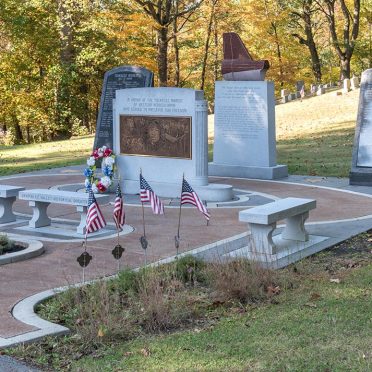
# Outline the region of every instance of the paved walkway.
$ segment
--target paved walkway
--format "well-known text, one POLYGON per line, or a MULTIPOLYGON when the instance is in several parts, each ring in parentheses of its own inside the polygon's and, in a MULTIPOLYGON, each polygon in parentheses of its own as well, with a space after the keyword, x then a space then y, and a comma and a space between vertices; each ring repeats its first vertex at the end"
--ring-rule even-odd
MULTIPOLYGON (((317 209, 311 212, 309 221, 311 229, 317 227, 329 236, 334 236, 342 232, 344 237, 350 225, 349 236, 372 227, 372 187, 350 187, 346 179, 335 179, 315 177, 301 177, 295 176, 282 181, 268 181, 216 178, 210 178, 210 182, 227 183, 247 193, 269 199, 282 198, 290 196, 295 197, 313 198, 317 200, 317 209)), ((32 331, 35 328, 13 319, 11 312, 14 305, 24 298, 45 290, 80 282, 82 278, 82 272, 76 261, 77 257, 82 253, 81 241, 60 242, 44 240, 46 251, 42 256, 26 261, 0 266, 0 337, 5 339, 32 331)), ((212 217, 208 228, 202 215, 194 208, 186 208, 182 209, 181 251, 186 251, 236 235, 246 231, 246 225, 238 221, 238 212, 248 207, 244 205, 231 205, 212 209, 212 217)), ((150 245, 148 251, 149 260, 155 261, 175 254, 174 241, 178 219, 178 209, 168 207, 164 216, 154 216, 149 208, 145 209, 146 225, 146 232, 150 245)), ((0 184, 24 186, 28 189, 33 188, 47 188, 61 185, 82 183, 81 167, 69 167, 58 169, 0 178, 0 184)), ((126 206, 127 223, 134 228, 133 232, 120 238, 120 242, 126 248, 121 266, 138 267, 144 263, 143 251, 139 243, 139 238, 142 234, 142 216, 140 207, 133 203, 126 206)), ((94 259, 86 271, 87 280, 116 273, 117 263, 110 253, 116 243, 116 237, 111 236, 101 240, 90 241, 88 248, 94 259)), ((51 217, 78 221, 79 217, 74 207, 54 204, 49 211, 51 217)), ((14 210, 25 218, 32 213, 26 202, 16 201, 14 210)), ((107 221, 111 221, 112 205, 101 207, 107 221)), ((14 232, 17 226, 0 227, 0 232, 14 232)), ((19 229, 18 234, 27 233, 19 229)))

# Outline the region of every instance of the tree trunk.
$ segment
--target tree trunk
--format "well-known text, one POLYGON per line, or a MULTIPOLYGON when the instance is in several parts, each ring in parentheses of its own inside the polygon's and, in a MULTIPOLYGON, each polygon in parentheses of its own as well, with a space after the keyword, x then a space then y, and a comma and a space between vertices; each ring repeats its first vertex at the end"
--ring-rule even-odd
POLYGON ((347 78, 350 79, 351 75, 350 62, 350 58, 344 57, 340 62, 340 77, 341 81, 347 78))
POLYGON ((22 142, 24 138, 23 137, 22 131, 17 118, 15 117, 13 117, 14 122, 15 134, 16 144, 18 144, 22 142))
POLYGON ((168 52, 167 54, 168 48, 168 26, 163 26, 157 30, 158 34, 158 54, 157 59, 159 79, 159 87, 166 87, 168 84, 168 52))
POLYGON ((211 0, 212 7, 211 8, 211 12, 209 20, 206 39, 204 51, 204 55, 202 65, 201 83, 200 90, 204 90, 206 72, 206 68, 207 64, 209 50, 210 40, 212 30, 212 26, 214 17, 215 10, 215 6, 218 0, 211 0))
POLYGON ((279 38, 277 32, 277 28, 275 24, 275 23, 272 22, 271 25, 274 32, 275 38, 275 42, 276 46, 277 54, 279 65, 279 70, 280 86, 283 87, 284 83, 284 74, 282 58, 280 45, 279 38))
MULTIPOLYGON (((179 88, 180 82, 180 67, 179 50, 177 34, 178 30, 177 29, 177 18, 174 18, 173 23, 173 44, 175 56, 175 68, 174 85, 179 88)), ((176 12, 178 12, 178 3, 177 1, 176 8, 176 12)))
POLYGON ((215 47, 214 62, 214 79, 216 82, 218 78, 219 68, 219 63, 218 44, 218 29, 217 18, 215 14, 214 17, 214 43, 215 47))
POLYGON ((57 136, 60 138, 68 138, 72 136, 71 100, 70 99, 71 92, 70 85, 70 79, 72 65, 75 57, 75 53, 73 45, 73 32, 71 16, 64 0, 58 0, 58 14, 61 26, 60 31, 60 62, 62 70, 62 76, 60 84, 58 85, 57 100, 57 119, 59 126, 57 130, 57 136))
POLYGON ((314 39, 311 18, 311 10, 309 5, 307 5, 304 10, 303 17, 305 24, 306 44, 309 50, 311 56, 312 66, 313 73, 315 78, 318 83, 321 82, 322 78, 321 65, 319 57, 314 39))

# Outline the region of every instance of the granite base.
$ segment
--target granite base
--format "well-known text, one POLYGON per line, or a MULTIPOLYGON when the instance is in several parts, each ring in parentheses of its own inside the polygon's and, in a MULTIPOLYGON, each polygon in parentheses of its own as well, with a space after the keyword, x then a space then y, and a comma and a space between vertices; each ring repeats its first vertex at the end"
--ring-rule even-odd
POLYGON ((247 166, 235 166, 212 163, 208 163, 209 176, 233 177, 242 178, 261 179, 270 180, 279 179, 283 178, 288 177, 288 169, 286 165, 279 165, 271 167, 247 166))
POLYGON ((320 251, 324 249, 326 246, 323 242, 330 238, 322 236, 310 235, 308 241, 304 242, 283 239, 278 235, 273 237, 273 241, 278 250, 276 254, 267 254, 260 252, 252 251, 250 247, 248 246, 235 250, 224 255, 225 258, 245 258, 259 263, 259 264, 269 268, 276 269, 282 268, 320 251))
MULTIPOLYGON (((233 199, 233 188, 231 185, 221 184, 213 184, 215 183, 204 186, 200 186, 192 185, 194 190, 202 201, 215 202, 222 202, 229 201, 233 199)), ((174 184, 172 183, 163 183, 159 182, 149 181, 151 186, 154 191, 159 197, 174 198, 179 198, 181 194, 181 183, 174 184)), ((125 194, 139 194, 139 180, 122 180, 121 187, 125 194)))

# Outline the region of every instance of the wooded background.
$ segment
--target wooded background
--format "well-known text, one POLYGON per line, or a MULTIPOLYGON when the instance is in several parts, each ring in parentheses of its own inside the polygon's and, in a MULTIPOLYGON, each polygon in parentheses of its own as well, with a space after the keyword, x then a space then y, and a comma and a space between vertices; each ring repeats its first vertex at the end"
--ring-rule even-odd
POLYGON ((94 132, 104 72, 120 65, 135 65, 148 68, 155 73, 155 85, 186 87, 204 89, 208 100, 213 103, 214 81, 221 79, 220 66, 222 58, 222 33, 229 31, 238 32, 255 59, 268 59, 272 65, 266 78, 274 81, 277 91, 288 86, 293 92, 295 80, 304 80, 308 87, 310 83, 338 81, 372 67, 371 42, 372 0, 184 0, 23 0, 0 0, 0 128, 2 141, 7 144, 36 142, 64 138, 94 132))

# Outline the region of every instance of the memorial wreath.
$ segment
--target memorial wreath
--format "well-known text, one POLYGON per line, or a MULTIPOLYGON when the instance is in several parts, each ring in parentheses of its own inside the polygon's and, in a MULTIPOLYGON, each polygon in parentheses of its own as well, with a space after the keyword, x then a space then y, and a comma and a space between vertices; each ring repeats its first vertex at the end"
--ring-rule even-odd
POLYGON ((95 149, 90 157, 87 161, 88 166, 84 171, 84 175, 86 178, 85 183, 85 187, 87 191, 91 188, 94 193, 104 192, 111 186, 114 174, 115 156, 110 148, 103 146, 103 147, 95 149), (96 177, 97 161, 102 160, 101 168, 102 170, 102 178, 96 177))

